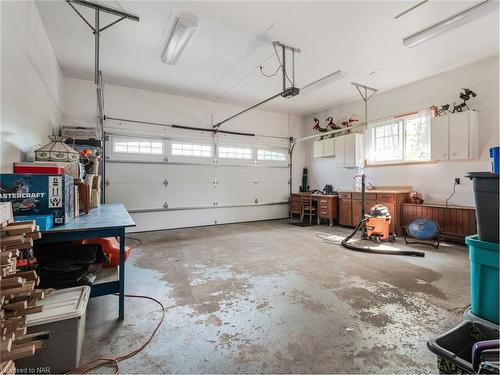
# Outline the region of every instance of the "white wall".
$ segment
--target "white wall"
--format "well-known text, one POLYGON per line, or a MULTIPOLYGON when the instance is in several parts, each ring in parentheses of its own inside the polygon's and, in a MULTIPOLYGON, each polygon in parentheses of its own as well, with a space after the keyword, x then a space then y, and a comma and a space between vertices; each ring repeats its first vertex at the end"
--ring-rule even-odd
MULTIPOLYGON (((105 115, 112 117, 171 124, 182 124, 190 126, 210 127, 212 115, 215 123, 245 108, 224 104, 120 86, 106 85, 104 90, 105 96, 105 115)), ((301 118, 290 115, 259 110, 253 110, 221 126, 221 130, 254 133, 258 135, 282 137, 301 137, 303 130, 301 118)), ((96 120, 96 96, 93 82, 74 78, 64 77, 64 96, 63 125, 72 126, 95 126, 96 120)), ((108 120, 105 124, 105 129, 121 127, 125 129, 132 129, 152 134, 158 134, 163 128, 141 124, 129 124, 108 120)), ((294 172, 293 186, 296 190, 300 184, 302 169, 305 165, 305 153, 299 149, 294 160, 294 172)), ((197 136, 195 131, 192 136, 197 136)))
MULTIPOLYGON (((469 171, 490 171, 489 148, 499 144, 499 74, 498 69, 499 60, 497 56, 386 92, 375 94, 369 102, 368 111, 369 120, 379 119, 392 115, 406 113, 436 105, 451 103, 457 100, 459 91, 464 87, 471 88, 479 95, 470 101, 469 107, 479 111, 480 131, 480 159, 468 161, 449 161, 432 164, 370 167, 365 168, 367 181, 376 186, 411 186, 422 194, 427 202, 442 203, 451 194, 454 177, 460 177, 462 182, 457 188, 456 194, 448 203, 470 206, 474 205, 471 181, 463 177, 469 171)), ((307 145, 306 156, 309 172, 309 184, 311 188, 320 187, 326 184, 333 184, 336 189, 353 189, 353 177, 357 171, 350 169, 335 167, 335 158, 312 158, 312 145, 310 141, 307 145)), ((316 115, 322 122, 331 115, 337 120, 356 113, 362 121, 364 116, 364 104, 361 100, 338 105, 316 115)), ((312 128, 314 115, 303 118, 306 134, 313 134, 312 128)))
POLYGON ((0 1, 1 23, 1 112, 0 133, 1 137, 0 162, 2 172, 12 172, 12 162, 24 160, 24 155, 34 144, 45 144, 49 142, 48 135, 52 135, 59 125, 61 117, 62 89, 62 75, 37 8, 33 1, 0 1))

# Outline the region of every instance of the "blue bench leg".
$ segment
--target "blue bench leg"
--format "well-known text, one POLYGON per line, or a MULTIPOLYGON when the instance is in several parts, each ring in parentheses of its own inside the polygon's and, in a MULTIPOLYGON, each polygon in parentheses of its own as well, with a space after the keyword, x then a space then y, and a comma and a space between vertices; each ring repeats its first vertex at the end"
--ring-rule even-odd
POLYGON ((124 305, 125 283, 125 229, 123 228, 120 232, 120 243, 119 266, 119 314, 118 321, 124 321, 124 305))

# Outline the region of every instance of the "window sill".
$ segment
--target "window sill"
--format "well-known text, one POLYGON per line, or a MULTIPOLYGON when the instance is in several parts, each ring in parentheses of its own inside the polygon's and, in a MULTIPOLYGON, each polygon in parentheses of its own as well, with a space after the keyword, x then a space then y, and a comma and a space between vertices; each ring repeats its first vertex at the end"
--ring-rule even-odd
POLYGON ((410 161, 396 162, 378 163, 372 164, 367 162, 365 163, 365 167, 377 167, 398 166, 411 165, 430 164, 434 164, 438 162, 436 161, 430 160, 428 161, 410 161))

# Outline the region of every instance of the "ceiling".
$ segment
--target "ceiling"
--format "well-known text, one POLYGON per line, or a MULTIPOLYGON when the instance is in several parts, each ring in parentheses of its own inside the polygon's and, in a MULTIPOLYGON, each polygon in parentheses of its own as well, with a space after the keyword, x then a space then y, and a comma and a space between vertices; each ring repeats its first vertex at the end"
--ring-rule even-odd
MULTIPOLYGON (((359 94, 349 83, 355 81, 384 91, 412 82, 491 56, 498 55, 499 41, 499 26, 498 3, 494 5, 496 10, 475 21, 413 48, 402 46, 403 38, 472 5, 475 1, 430 1, 399 18, 393 17, 421 1, 278 1, 274 2, 180 1, 115 1, 102 2, 106 5, 139 15, 140 23, 125 20, 104 31, 101 40, 101 68, 105 82, 237 105, 252 105, 281 91, 281 77, 266 78, 260 73, 259 66, 268 74, 276 71, 278 64, 271 42, 277 40, 303 50, 295 59, 295 84, 300 87, 337 70, 345 72, 343 78, 313 92, 289 99, 279 98, 265 105, 265 109, 287 113, 306 115, 325 109, 336 103, 359 98, 359 94), (184 13, 193 14, 198 18, 200 24, 176 65, 162 64, 160 57, 177 16, 184 13)), ((38 7, 64 75, 93 80, 94 58, 94 42, 91 30, 63 0, 38 2, 38 7)), ((81 12, 93 23, 92 9, 77 7, 81 12)), ((101 15, 101 24, 117 19, 109 15, 101 15)))

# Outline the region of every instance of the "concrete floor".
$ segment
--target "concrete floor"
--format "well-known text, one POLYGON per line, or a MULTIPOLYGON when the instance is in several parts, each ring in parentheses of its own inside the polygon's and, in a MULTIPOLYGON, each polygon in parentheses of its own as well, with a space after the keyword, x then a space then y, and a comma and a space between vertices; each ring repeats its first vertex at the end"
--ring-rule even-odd
MULTIPOLYGON (((151 295, 161 300, 169 308, 164 324, 148 348, 133 358, 121 363, 122 373, 424 373, 436 373, 435 357, 426 349, 426 340, 460 323, 469 299, 468 253, 465 247, 443 244, 438 250, 420 245, 413 246, 426 252, 425 258, 365 254, 346 250, 339 246, 325 243, 314 234, 325 233, 338 242, 351 230, 337 227, 301 227, 289 225, 287 221, 261 222, 144 233, 131 235, 143 242, 128 240, 134 250, 127 264, 127 293, 151 295)), ((154 302, 126 299, 126 321, 117 324, 117 298, 112 295, 90 300, 87 316, 87 328, 81 363, 100 357, 122 354, 143 344, 162 314, 154 302)), ((405 248, 400 238, 393 247, 405 248)), ((111 369, 101 369, 97 371, 110 373, 111 369)))

